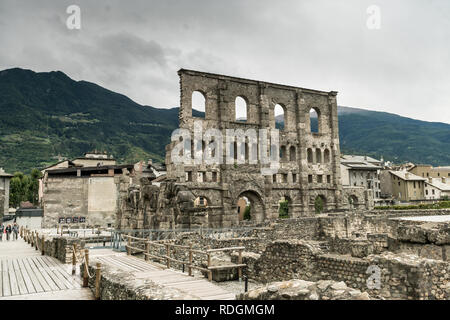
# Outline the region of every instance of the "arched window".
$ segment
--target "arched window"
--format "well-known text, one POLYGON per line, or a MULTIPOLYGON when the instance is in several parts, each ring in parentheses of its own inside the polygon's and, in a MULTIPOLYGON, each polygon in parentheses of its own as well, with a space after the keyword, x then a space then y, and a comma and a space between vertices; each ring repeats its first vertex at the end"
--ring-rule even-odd
POLYGON ((296 148, 293 146, 291 146, 289 150, 289 160, 292 161, 296 161, 296 148))
POLYGON ((286 161, 286 145, 285 147, 284 145, 280 147, 280 159, 284 161, 285 159, 286 161))
POLYGON ((199 91, 194 91, 192 94, 192 116, 201 118, 205 118, 206 106, 206 99, 203 93, 199 91))
POLYGON ((321 149, 317 148, 316 151, 316 163, 320 163, 322 162, 321 149))
POLYGON ((310 132, 313 133, 319 133, 320 112, 316 109, 315 108, 311 108, 309 112, 310 128, 310 132))
POLYGON ((324 151, 324 163, 329 163, 330 161, 330 153, 329 149, 326 148, 324 151))
POLYGON ((245 99, 243 97, 239 96, 235 98, 235 120, 241 122, 246 122, 247 120, 247 103, 245 99))
POLYGON ((311 148, 308 148, 307 151, 307 159, 308 163, 313 163, 313 152, 311 148))
POLYGON ((247 142, 245 144, 245 151, 244 149, 245 153, 245 161, 248 162, 249 158, 249 146, 247 142))
POLYGON ((280 130, 284 130, 285 126, 285 113, 284 109, 280 104, 276 104, 274 108, 275 125, 275 129, 276 128, 280 130))

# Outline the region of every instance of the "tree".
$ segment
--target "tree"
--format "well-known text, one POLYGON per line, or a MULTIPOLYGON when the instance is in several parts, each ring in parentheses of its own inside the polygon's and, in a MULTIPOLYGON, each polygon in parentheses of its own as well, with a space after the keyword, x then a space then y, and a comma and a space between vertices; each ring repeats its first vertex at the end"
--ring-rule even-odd
POLYGON ((251 210, 251 205, 247 205, 249 206, 246 206, 243 217, 244 220, 250 220, 251 218, 250 212, 251 210))
POLYGON ((22 201, 29 201, 36 205, 38 202, 39 198, 38 194, 39 190, 39 180, 42 174, 38 169, 33 169, 30 175, 25 175, 21 172, 15 172, 13 177, 10 183, 10 207, 18 207, 22 201))
POLYGON ((279 205, 279 218, 288 218, 289 216, 289 203, 286 199, 285 201, 280 201, 279 205))
POLYGON ((324 202, 321 196, 317 196, 314 203, 315 211, 317 213, 321 213, 323 211, 324 207, 324 202))

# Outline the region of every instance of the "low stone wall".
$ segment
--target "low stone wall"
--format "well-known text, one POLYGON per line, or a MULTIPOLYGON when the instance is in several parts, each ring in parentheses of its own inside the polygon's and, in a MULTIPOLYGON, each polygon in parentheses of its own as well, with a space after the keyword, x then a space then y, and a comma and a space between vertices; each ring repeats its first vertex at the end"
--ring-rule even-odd
POLYGON ((62 262, 68 264, 72 264, 73 250, 73 245, 76 244, 77 248, 77 261, 81 261, 83 254, 82 250, 86 247, 84 241, 77 238, 71 238, 60 236, 55 236, 53 237, 45 238, 45 242, 44 253, 49 256, 55 257, 62 262))
POLYGON ((379 294, 384 297, 392 299, 432 299, 450 299, 449 285, 450 275, 450 266, 447 262, 421 258, 414 255, 402 254, 396 254, 388 252, 377 256, 370 256, 368 260, 370 264, 380 267, 381 271, 381 286, 380 290, 372 290, 372 294, 379 294))
POLYGON ((368 261, 360 258, 334 254, 325 254, 317 257, 317 271, 320 275, 320 279, 330 279, 338 281, 343 281, 349 286, 363 290, 367 289, 366 281, 369 276, 366 272, 370 264, 368 261))
POLYGON ((346 255, 323 253, 318 242, 299 240, 276 240, 271 243, 259 257, 255 256, 251 260, 252 269, 247 270, 248 277, 263 283, 293 279, 301 279, 315 282, 319 279, 325 279, 337 281, 343 281, 349 286, 364 291, 368 291, 372 296, 393 299, 447 299, 450 275, 450 263, 442 261, 426 259, 411 255, 397 254, 386 252, 379 255, 370 255, 364 258, 359 258, 346 255), (380 289, 368 289, 368 279, 373 275, 368 267, 377 268, 380 272, 379 283, 380 289))
POLYGON ((249 292, 240 294, 236 298, 240 300, 371 300, 371 298, 367 292, 362 292, 357 289, 350 288, 343 282, 338 282, 326 280, 322 280, 315 282, 300 280, 288 280, 290 281, 277 282, 271 283, 263 287, 251 290, 249 292))
POLYGON ((388 234, 366 234, 367 239, 353 238, 332 238, 328 240, 328 250, 332 253, 336 253, 344 255, 349 254, 353 257, 365 257, 371 254, 378 254, 387 250, 388 246, 388 234))
POLYGON ((254 262, 254 273, 252 278, 260 282, 265 283, 273 281, 277 281, 286 280, 294 278, 308 279, 313 279, 317 276, 316 269, 316 261, 315 256, 322 252, 318 244, 310 241, 298 240, 276 240, 269 244, 258 260, 254 262))
POLYGON ((390 251, 397 252, 404 252, 416 254, 421 257, 446 261, 450 261, 450 225, 446 223, 418 222, 406 221, 401 221, 398 226, 395 238, 391 237, 389 238, 388 247, 390 251))

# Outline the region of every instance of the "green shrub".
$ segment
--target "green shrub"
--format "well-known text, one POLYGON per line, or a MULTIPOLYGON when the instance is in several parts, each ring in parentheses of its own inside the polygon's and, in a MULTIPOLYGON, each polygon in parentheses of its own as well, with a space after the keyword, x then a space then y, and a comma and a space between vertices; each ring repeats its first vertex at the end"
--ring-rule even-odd
POLYGON ((288 218, 289 216, 289 205, 288 201, 282 201, 280 202, 279 213, 279 218, 288 218))
POLYGON ((318 198, 317 196, 314 203, 315 211, 318 214, 322 212, 324 208, 324 202, 322 198, 323 197, 318 196, 318 198))
POLYGON ((250 220, 251 218, 250 211, 251 213, 251 205, 248 205, 245 209, 243 217, 244 220, 250 220))

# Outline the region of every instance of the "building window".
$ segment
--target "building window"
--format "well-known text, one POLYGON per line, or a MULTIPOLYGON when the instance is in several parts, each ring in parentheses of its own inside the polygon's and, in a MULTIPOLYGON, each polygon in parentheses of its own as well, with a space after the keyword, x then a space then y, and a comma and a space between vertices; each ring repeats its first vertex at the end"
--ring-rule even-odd
POLYGON ((432 194, 435 195, 435 191, 436 190, 432 189, 432 194))
POLYGON ((283 183, 287 183, 287 176, 289 175, 285 174, 282 174, 282 181, 283 183))
POLYGON ((212 180, 213 182, 217 182, 217 172, 212 172, 212 180))
POLYGON ((426 192, 426 195, 428 195, 428 189, 424 192, 426 192))
POLYGON ((205 96, 202 92, 198 91, 194 91, 192 94, 191 98, 191 103, 192 109, 197 111, 199 112, 195 114, 195 117, 205 118, 206 108, 206 100, 205 96))
POLYGON ((311 133, 319 133, 321 128, 320 129, 321 125, 320 112, 318 109, 313 108, 308 112, 309 118, 309 122, 310 128, 309 128, 311 133))
POLYGON ((86 219, 85 217, 80 217, 79 220, 80 223, 85 223, 86 219))
POLYGON ((187 172, 186 173, 186 181, 188 182, 192 182, 192 173, 193 172, 189 171, 187 172))
POLYGON ((327 183, 331 183, 331 175, 327 175, 327 183))
POLYGON ((311 148, 308 148, 307 151, 307 159, 308 163, 313 163, 313 152, 311 148))
POLYGON ((318 175, 317 177, 318 181, 318 183, 322 183, 323 181, 323 176, 322 175, 318 175))
POLYGON ((313 176, 312 175, 308 175, 308 182, 311 183, 313 182, 313 176))
POLYGON ((293 146, 291 146, 289 150, 289 153, 290 161, 296 161, 296 148, 293 146))
POLYGON ((416 188, 416 182, 414 180, 413 185, 413 187, 416 188))
POLYGON ((235 100, 235 121, 241 122, 245 122, 248 120, 247 113, 248 115, 247 108, 247 100, 240 96, 237 96, 235 100))
POLYGON ((273 183, 276 183, 277 181, 277 176, 275 173, 273 176, 273 183))
POLYGON ((316 151, 316 163, 322 163, 322 156, 321 149, 317 148, 316 151))
POLYGON ((399 180, 398 185, 399 187, 401 183, 401 182, 399 180))
POLYGON ((286 146, 281 146, 280 151, 280 159, 283 161, 287 160, 286 159, 286 146))
POLYGON ((293 182, 294 183, 298 182, 297 181, 297 174, 294 173, 292 174, 293 182))
POLYGON ((285 110, 283 106, 279 104, 275 104, 274 108, 275 128, 277 128, 282 131, 283 131, 286 126, 286 123, 285 110), (278 127, 277 125, 278 123, 278 127))

